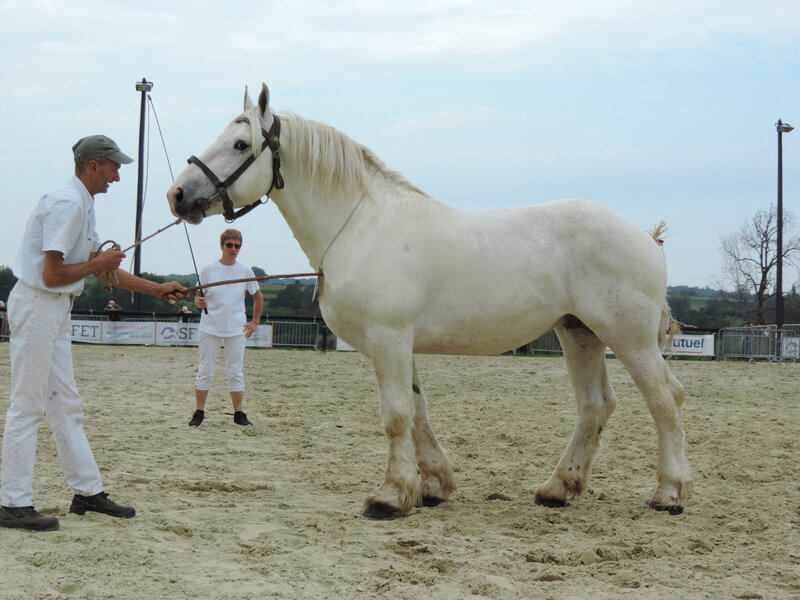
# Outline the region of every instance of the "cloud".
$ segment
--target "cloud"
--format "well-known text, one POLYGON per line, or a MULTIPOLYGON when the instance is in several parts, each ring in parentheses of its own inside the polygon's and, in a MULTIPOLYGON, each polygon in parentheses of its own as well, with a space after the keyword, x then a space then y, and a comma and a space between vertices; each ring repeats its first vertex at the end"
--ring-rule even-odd
POLYGON ((501 122, 528 120, 526 115, 485 107, 463 110, 453 109, 443 110, 432 115, 412 116, 407 116, 397 119, 383 131, 387 134, 396 134, 401 133, 405 135, 421 131, 444 130, 452 131, 467 126, 474 131, 476 122, 485 128, 492 127, 501 122))
MULTIPOLYGON (((798 46, 790 24, 800 19, 800 9, 792 3, 774 2, 751 4, 719 0, 696 2, 679 0, 666 4, 649 1, 633 3, 621 0, 598 2, 581 1, 566 3, 491 0, 466 2, 432 1, 423 4, 391 1, 326 3, 305 1, 255 8, 255 20, 270 23, 264 33, 245 30, 230 40, 238 49, 255 53, 285 49, 307 48, 366 64, 411 63, 416 70, 432 71, 457 64, 460 71, 524 69, 558 66, 572 62, 628 62, 646 55, 660 57, 666 53, 721 52, 727 41, 760 42, 775 46, 798 46)), ((225 35, 224 22, 219 29, 225 35)))
POLYGON ((0 71, 12 70, 23 80, 29 63, 47 71, 47 63, 75 72, 104 53, 114 54, 119 66, 155 64, 198 74, 204 67, 218 76, 249 70, 281 74, 299 83, 312 83, 320 77, 357 78, 369 73, 506 74, 544 68, 566 68, 594 64, 615 66, 648 59, 690 60, 687 56, 700 51, 729 53, 731 39, 742 45, 758 42, 773 47, 797 49, 798 39, 791 26, 800 20, 800 4, 775 1, 753 3, 725 0, 644 2, 579 0, 567 3, 524 0, 428 1, 420 4, 393 0, 327 2, 319 0, 271 1, 257 3, 234 0, 224 3, 177 0, 167 5, 151 0, 116 5, 112 11, 100 0, 74 0, 67 5, 49 0, 8 0, 0 4, 0 15, 8 32, 0 42, 14 57, 0 71))

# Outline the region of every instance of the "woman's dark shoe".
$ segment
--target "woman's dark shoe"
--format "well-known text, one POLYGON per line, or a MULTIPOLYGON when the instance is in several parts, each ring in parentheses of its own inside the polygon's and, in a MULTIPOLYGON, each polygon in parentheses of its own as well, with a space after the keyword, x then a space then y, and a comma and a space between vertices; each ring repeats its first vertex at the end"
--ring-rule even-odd
POLYGON ((242 411, 236 411, 234 414, 234 423, 238 425, 247 426, 252 424, 248 419, 246 413, 242 411))
POLYGON ((198 427, 202 424, 204 417, 204 410, 196 410, 193 415, 189 423, 190 426, 198 427))

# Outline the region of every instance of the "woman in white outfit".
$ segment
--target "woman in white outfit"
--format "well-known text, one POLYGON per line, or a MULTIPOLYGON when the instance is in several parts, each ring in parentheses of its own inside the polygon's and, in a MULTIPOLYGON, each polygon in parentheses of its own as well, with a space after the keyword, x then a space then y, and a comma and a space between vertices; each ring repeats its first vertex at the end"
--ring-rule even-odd
MULTIPOLYGON (((241 425, 252 425, 243 409, 244 378, 242 369, 246 339, 257 329, 263 309, 263 297, 257 282, 251 281, 213 287, 197 293, 194 300, 195 305, 202 311, 198 337, 200 359, 195 384, 196 409, 189 423, 190 426, 200 426, 204 418, 204 410, 209 390, 213 380, 220 347, 224 345, 228 386, 234 410, 234 423, 241 425), (246 293, 250 293, 254 300, 252 320, 247 320, 244 301, 246 293)), ((207 265, 201 270, 200 279, 203 284, 255 277, 251 268, 237 261, 242 242, 242 234, 236 229, 227 229, 221 234, 220 243, 222 255, 219 260, 207 265)))

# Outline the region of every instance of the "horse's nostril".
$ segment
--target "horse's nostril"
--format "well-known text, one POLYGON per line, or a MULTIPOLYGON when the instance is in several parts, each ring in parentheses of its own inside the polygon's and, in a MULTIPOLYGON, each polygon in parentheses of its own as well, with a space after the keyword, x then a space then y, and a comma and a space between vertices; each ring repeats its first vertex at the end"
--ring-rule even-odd
POLYGON ((181 202, 183 199, 183 191, 181 187, 176 188, 175 197, 176 202, 181 202))

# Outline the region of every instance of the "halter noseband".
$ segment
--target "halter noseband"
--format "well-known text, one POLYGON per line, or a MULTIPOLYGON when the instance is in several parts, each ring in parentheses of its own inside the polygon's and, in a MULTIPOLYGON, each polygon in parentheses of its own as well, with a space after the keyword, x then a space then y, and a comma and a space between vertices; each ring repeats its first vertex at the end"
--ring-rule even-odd
MULTIPOLYGON (((222 197, 223 211, 226 222, 230 223, 249 212, 257 206, 263 203, 260 199, 249 205, 235 211, 227 190, 253 163, 256 159, 255 154, 251 154, 225 181, 220 181, 210 168, 194 155, 186 161, 190 164, 196 164, 210 180, 217 190, 216 194, 209 199, 209 203, 218 197, 222 197)), ((284 189, 284 180, 280 173, 280 156, 278 151, 280 146, 280 134, 281 124, 278 116, 273 114, 273 123, 268 133, 262 127, 261 130, 264 140, 261 148, 262 152, 269 146, 272 154, 273 180, 265 195, 268 196, 273 189, 284 189)))

